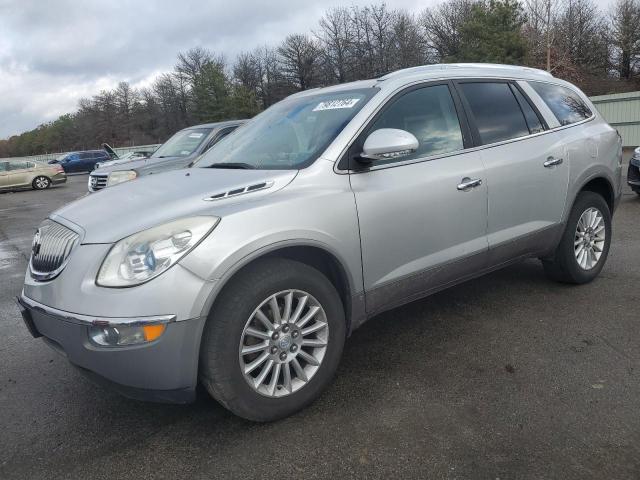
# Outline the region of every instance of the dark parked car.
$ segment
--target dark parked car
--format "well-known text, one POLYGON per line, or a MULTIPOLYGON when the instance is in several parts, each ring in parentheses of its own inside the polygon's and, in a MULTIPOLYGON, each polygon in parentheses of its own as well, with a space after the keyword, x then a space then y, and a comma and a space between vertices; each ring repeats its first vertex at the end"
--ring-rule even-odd
POLYGON ((630 187, 636 194, 640 195, 640 147, 636 148, 632 157, 629 164, 628 171, 628 176, 627 180, 630 187))
POLYGON ((185 168, 191 165, 205 152, 245 122, 247 120, 233 120, 222 122, 205 124, 189 127, 179 131, 163 144, 148 158, 137 159, 124 163, 107 166, 101 165, 100 168, 91 172, 88 183, 88 192, 93 192, 146 175, 185 168))
POLYGON ((111 160, 110 155, 104 150, 89 150, 91 151, 71 152, 66 154, 54 160, 50 160, 48 164, 61 164, 66 174, 67 173, 82 172, 91 172, 95 167, 95 163, 111 160))

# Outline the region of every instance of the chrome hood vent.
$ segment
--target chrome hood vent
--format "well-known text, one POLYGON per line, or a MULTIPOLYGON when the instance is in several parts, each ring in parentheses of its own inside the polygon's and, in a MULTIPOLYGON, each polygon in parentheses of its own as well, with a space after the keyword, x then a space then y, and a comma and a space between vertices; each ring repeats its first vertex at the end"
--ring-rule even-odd
POLYGON ((79 235, 72 230, 56 222, 49 220, 45 220, 37 230, 32 243, 32 250, 29 264, 32 278, 39 281, 46 281, 54 278, 63 270, 72 251, 79 244, 79 235))
POLYGON ((270 188, 275 183, 272 181, 265 181, 249 185, 245 187, 236 188, 232 190, 225 191, 208 196, 202 200, 209 201, 214 201, 249 193, 270 188))

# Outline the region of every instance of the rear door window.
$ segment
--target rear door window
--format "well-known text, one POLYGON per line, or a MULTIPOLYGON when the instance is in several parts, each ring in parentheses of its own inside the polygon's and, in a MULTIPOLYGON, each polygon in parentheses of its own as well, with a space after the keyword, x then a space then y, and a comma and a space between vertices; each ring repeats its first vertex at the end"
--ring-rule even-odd
POLYGON ((529 84, 543 100, 556 117, 561 125, 569 125, 590 118, 593 114, 590 109, 577 93, 566 87, 549 83, 530 81, 529 84))
POLYGON ((521 108, 508 82, 467 82, 458 84, 470 109, 477 131, 478 141, 484 145, 530 135, 530 131, 521 108))
POLYGON ((28 167, 28 162, 24 161, 18 161, 14 162, 10 162, 9 165, 9 170, 13 171, 26 169, 30 167, 28 167))
POLYGON ((512 90, 520 106, 525 117, 526 122, 530 132, 532 134, 538 133, 543 131, 544 127, 538 115, 533 108, 529 102, 519 90, 515 85, 511 85, 512 90))

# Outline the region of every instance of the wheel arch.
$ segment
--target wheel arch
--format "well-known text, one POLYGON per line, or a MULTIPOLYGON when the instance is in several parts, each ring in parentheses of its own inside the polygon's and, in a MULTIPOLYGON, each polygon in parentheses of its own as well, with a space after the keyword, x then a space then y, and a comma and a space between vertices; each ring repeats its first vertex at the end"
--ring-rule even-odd
POLYGON ((217 299, 233 278, 251 265, 266 258, 281 258, 298 261, 314 268, 324 274, 336 289, 342 302, 345 314, 347 332, 351 331, 352 326, 360 324, 364 315, 364 297, 357 287, 353 277, 349 272, 346 266, 346 262, 328 246, 321 242, 310 240, 279 242, 266 246, 239 260, 221 277, 205 303, 202 315, 207 316, 211 311, 217 299))
POLYGON ((602 196, 607 204, 612 215, 615 208, 615 192, 612 184, 606 176, 598 175, 587 180, 578 191, 574 200, 574 204, 578 193, 585 191, 590 191, 598 194, 602 196))

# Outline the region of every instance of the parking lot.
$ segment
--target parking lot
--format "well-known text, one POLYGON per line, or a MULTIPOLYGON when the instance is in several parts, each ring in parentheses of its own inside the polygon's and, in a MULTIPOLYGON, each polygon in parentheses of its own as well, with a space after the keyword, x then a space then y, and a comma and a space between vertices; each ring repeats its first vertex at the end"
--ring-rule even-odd
POLYGON ((336 380, 314 405, 293 417, 271 424, 253 424, 233 416, 202 392, 194 405, 182 406, 151 404, 129 400, 89 382, 61 357, 26 331, 13 300, 20 291, 34 229, 51 210, 86 193, 86 175, 71 176, 65 186, 39 191, 0 194, 0 478, 208 478, 409 478, 637 478, 640 467, 640 326, 637 309, 640 283, 640 198, 627 189, 614 219, 614 238, 606 267, 594 283, 577 287, 546 281, 539 261, 530 260, 381 315, 368 322, 348 340, 336 380))

